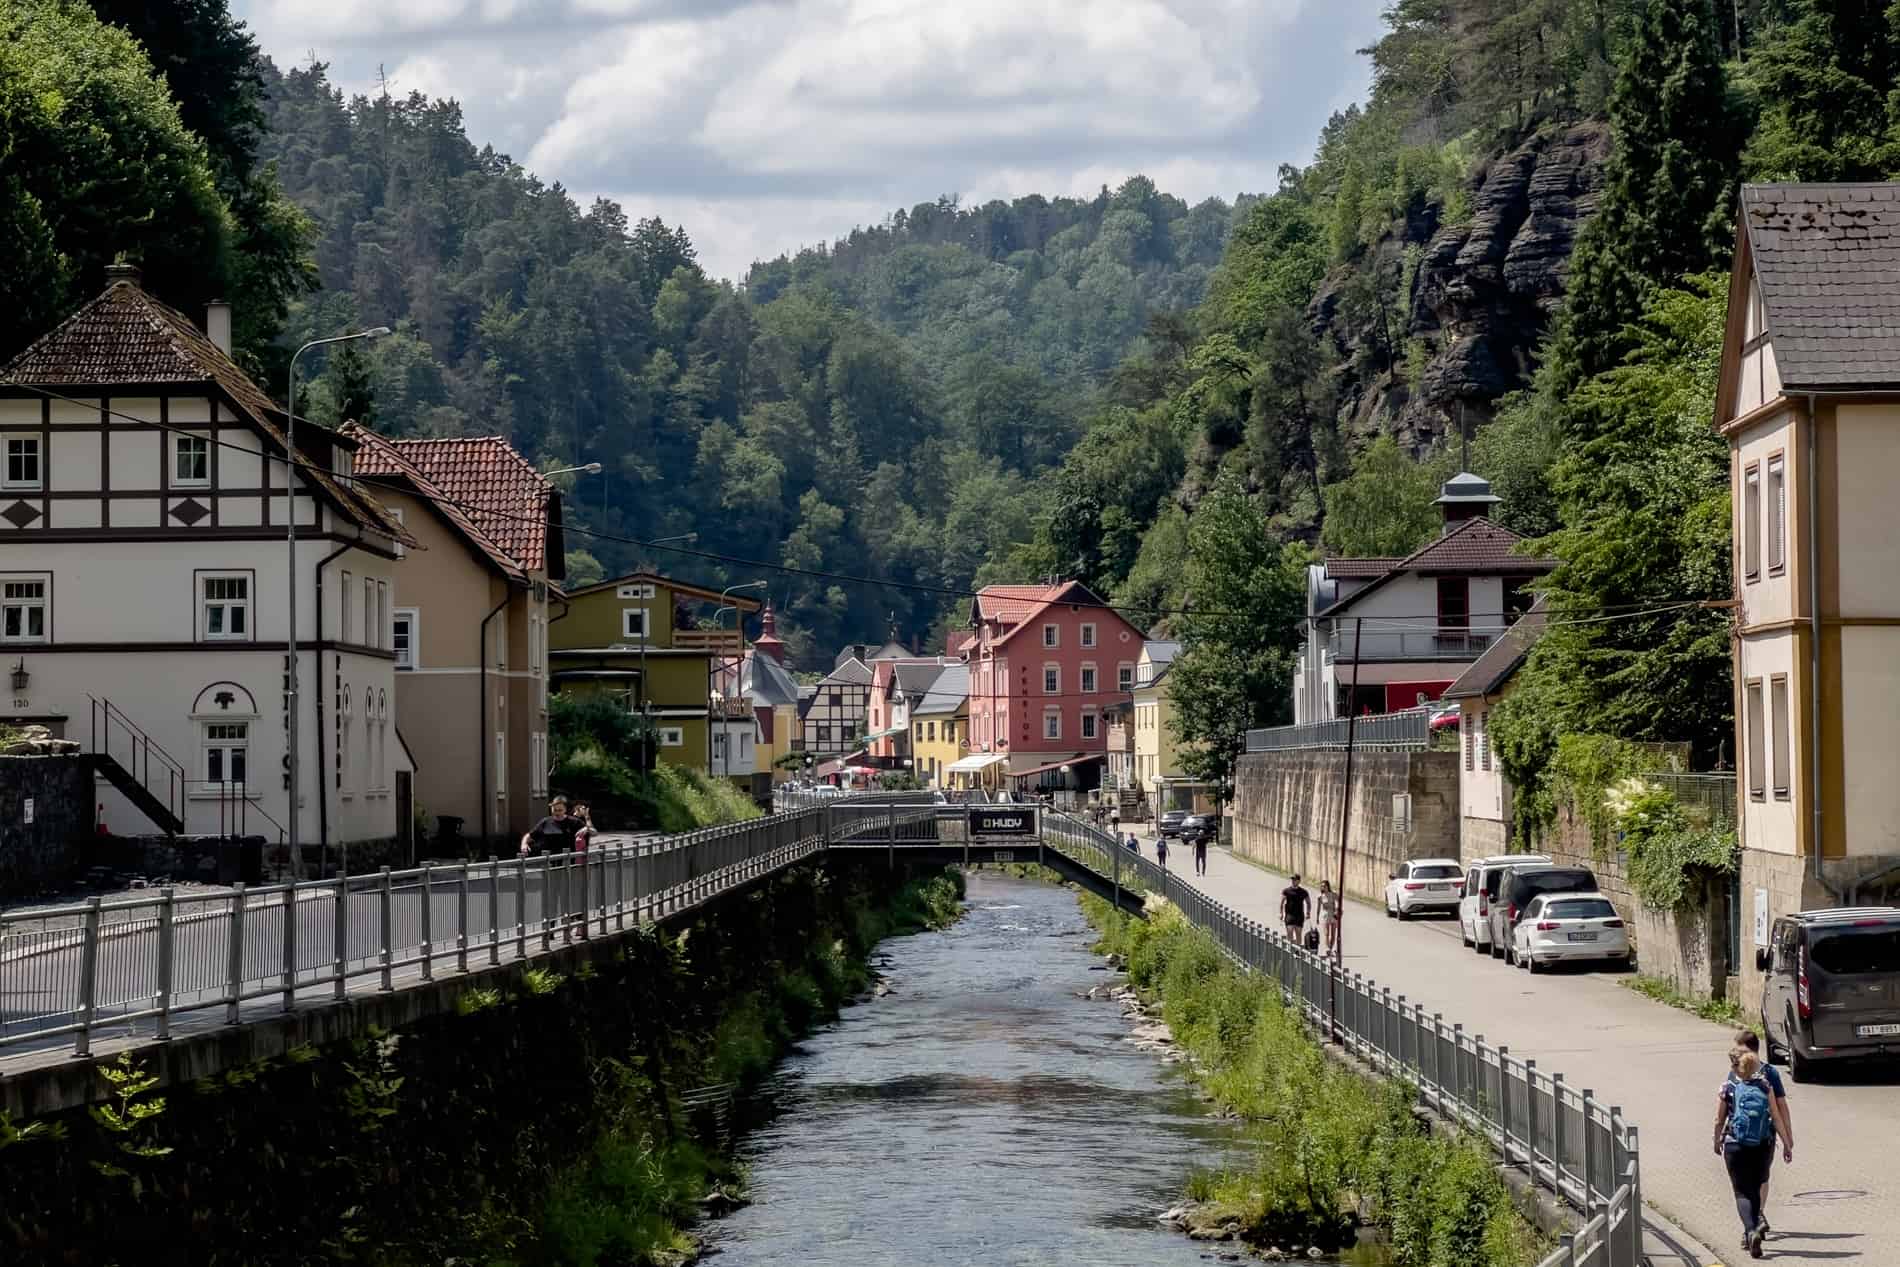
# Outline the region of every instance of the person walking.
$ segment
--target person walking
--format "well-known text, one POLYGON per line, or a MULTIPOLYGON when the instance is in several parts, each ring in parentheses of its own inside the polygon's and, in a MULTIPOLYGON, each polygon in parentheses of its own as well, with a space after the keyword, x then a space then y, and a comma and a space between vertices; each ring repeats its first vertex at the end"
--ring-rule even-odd
POLYGON ((1140 851, 1138 837, 1132 831, 1127 835, 1125 846, 1130 852, 1139 856, 1140 851))
POLYGON ((1325 951, 1328 956, 1335 955, 1341 912, 1338 894, 1333 891, 1328 880, 1322 879, 1318 897, 1318 914, 1324 936, 1325 951))
POLYGON ((1167 865, 1168 849, 1166 837, 1157 837, 1156 844, 1156 855, 1158 863, 1165 870, 1167 865))
MULTIPOLYGON (((1776 1103, 1779 1108, 1778 1120, 1783 1129, 1782 1140, 1790 1149, 1793 1144, 1792 1119, 1783 1081, 1779 1073, 1771 1064, 1764 1060, 1761 1067, 1761 1075, 1769 1084, 1776 1103)), ((1735 1077, 1735 1067, 1741 1053, 1745 1051, 1760 1056, 1760 1038, 1753 1030, 1740 1030, 1735 1037, 1735 1047, 1731 1052, 1731 1080, 1735 1077)), ((1774 1150, 1770 1150, 1765 1162, 1759 1202, 1757 1208, 1758 1224, 1765 1238, 1772 1233, 1765 1210, 1774 1150)))
POLYGON ((1294 874, 1289 885, 1283 890, 1280 905, 1280 915, 1287 939, 1296 946, 1300 945, 1310 902, 1310 893, 1301 886, 1301 876, 1294 874))
POLYGON ((1205 876, 1207 867, 1208 830, 1204 829, 1195 836, 1193 844, 1195 872, 1197 876, 1205 876))
MULTIPOLYGON (((1739 1047, 1734 1051, 1734 1071, 1719 1090, 1713 1129, 1713 1150, 1724 1159, 1737 1209, 1743 1227, 1742 1248, 1754 1258, 1761 1258, 1765 1232, 1760 1223, 1760 1199, 1775 1146, 1782 1110, 1767 1079, 1761 1073, 1763 1066, 1759 1055, 1739 1047)), ((1792 1145, 1784 1128, 1781 1141, 1783 1160, 1792 1162, 1792 1145)))
POLYGON ((568 816, 568 803, 564 796, 556 795, 548 802, 548 814, 534 824, 521 838, 520 855, 525 857, 537 854, 557 852, 572 847, 574 829, 568 825, 574 821, 568 816))

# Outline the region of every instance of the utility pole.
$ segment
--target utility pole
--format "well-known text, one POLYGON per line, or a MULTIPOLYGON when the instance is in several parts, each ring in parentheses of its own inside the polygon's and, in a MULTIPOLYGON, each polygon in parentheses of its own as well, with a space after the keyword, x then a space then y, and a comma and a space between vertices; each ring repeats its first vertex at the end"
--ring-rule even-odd
POLYGON ((1337 994, 1339 975, 1343 968, 1343 924, 1345 873, 1350 823, 1352 780, 1356 741, 1357 691, 1363 622, 1364 617, 1354 618, 1353 668, 1348 705, 1348 728, 1343 782, 1340 842, 1334 902, 1338 927, 1334 932, 1332 956, 1335 961, 1335 968, 1329 979, 1330 1007, 1335 1040, 1338 1036, 1337 994))

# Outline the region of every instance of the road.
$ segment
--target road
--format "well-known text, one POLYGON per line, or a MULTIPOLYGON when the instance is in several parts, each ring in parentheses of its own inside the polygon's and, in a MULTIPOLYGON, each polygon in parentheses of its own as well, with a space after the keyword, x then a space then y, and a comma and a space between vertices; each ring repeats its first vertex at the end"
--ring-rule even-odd
MULTIPOLYGON (((1346 966, 1510 1049, 1622 1108, 1639 1130, 1643 1188, 1649 1204, 1734 1263, 1740 1231, 1722 1164, 1709 1147, 1717 1088, 1726 1073, 1731 1032, 1620 986, 1618 974, 1570 969, 1532 976, 1463 947, 1455 920, 1430 917, 1401 923, 1384 917, 1382 908, 1354 901, 1346 907, 1342 932, 1346 966)), ((1788 1087, 1797 1147, 1792 1165, 1776 1161, 1768 1212, 1776 1230, 1765 1249, 1766 1259, 1786 1263, 1858 1262, 1873 1267, 1900 1265, 1900 1170, 1892 1163, 1900 1132, 1900 1074, 1877 1069, 1819 1084, 1788 1087)), ((1283 878, 1220 849, 1210 850, 1208 875, 1194 877, 1190 849, 1171 849, 1173 873, 1242 914, 1275 927, 1283 878)))

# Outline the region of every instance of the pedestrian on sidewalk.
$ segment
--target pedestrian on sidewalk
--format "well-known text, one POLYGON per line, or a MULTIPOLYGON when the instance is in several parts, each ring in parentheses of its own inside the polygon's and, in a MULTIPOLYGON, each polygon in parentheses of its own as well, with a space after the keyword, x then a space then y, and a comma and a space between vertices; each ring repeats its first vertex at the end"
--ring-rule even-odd
MULTIPOLYGON (((1736 1049, 1734 1073, 1720 1088, 1713 1130, 1713 1149, 1724 1159, 1743 1232, 1742 1247, 1754 1258, 1761 1258, 1764 1236, 1759 1213, 1760 1195, 1774 1151, 1780 1112, 1770 1084, 1761 1074, 1761 1057, 1744 1049, 1736 1049)), ((1784 1136, 1782 1144, 1784 1161, 1792 1161, 1792 1146, 1784 1136)))
POLYGON ((532 826, 523 836, 520 845, 520 855, 525 857, 543 853, 553 853, 572 846, 572 837, 569 827, 568 805, 565 796, 556 795, 549 801, 548 814, 532 826))
MULTIPOLYGON (((1793 1145, 1791 1114, 1782 1078, 1772 1065, 1764 1060, 1761 1067, 1761 1075, 1770 1085, 1776 1103, 1779 1107, 1778 1119, 1784 1129, 1781 1141, 1791 1149, 1793 1145)), ((1750 1052, 1760 1056, 1760 1038, 1751 1030, 1740 1030, 1735 1037, 1736 1046, 1731 1052, 1731 1081, 1735 1078, 1735 1067, 1742 1052, 1750 1052)), ((1772 1233, 1765 1210, 1773 1158, 1772 1149, 1764 1167, 1760 1198, 1757 1209, 1758 1223, 1765 1238, 1772 1233)))
POLYGON ((1156 843, 1156 857, 1161 867, 1165 870, 1167 865, 1168 848, 1166 837, 1158 837, 1156 843))
POLYGON ((1294 874, 1289 885, 1283 890, 1280 905, 1280 913, 1287 939, 1296 946, 1300 945, 1310 903, 1310 893, 1301 886, 1301 876, 1294 874))
POLYGON ((1140 852, 1138 839, 1135 833, 1131 831, 1126 838, 1125 847, 1132 853, 1138 856, 1140 852))
POLYGON ((1320 887, 1318 901, 1318 913, 1324 935, 1324 945, 1327 956, 1335 955, 1341 911, 1338 894, 1333 891, 1328 880, 1322 879, 1320 887))
POLYGON ((1197 876, 1205 876, 1207 867, 1208 833, 1204 830, 1195 837, 1193 844, 1195 869, 1197 876))

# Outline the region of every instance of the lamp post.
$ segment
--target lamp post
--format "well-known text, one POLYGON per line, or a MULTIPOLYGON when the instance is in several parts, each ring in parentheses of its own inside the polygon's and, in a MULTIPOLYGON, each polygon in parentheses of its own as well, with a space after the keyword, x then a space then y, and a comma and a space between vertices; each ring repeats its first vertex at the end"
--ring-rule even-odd
POLYGON ((598 474, 603 468, 600 462, 590 462, 585 464, 565 467, 538 473, 544 478, 573 473, 598 474))
MULTIPOLYGON (((392 332, 386 325, 367 330, 309 341, 296 350, 289 362, 285 438, 286 478, 285 482, 288 614, 286 691, 287 703, 287 748, 289 784, 289 811, 288 846, 293 869, 299 861, 301 794, 299 751, 299 662, 296 596, 298 585, 296 562, 296 466, 295 430, 297 415, 296 387, 298 359, 305 353, 316 347, 385 336, 392 332)), ((327 838, 323 843, 326 853, 323 864, 327 866, 327 838)), ((319 611, 317 619, 319 632, 323 615, 319 611)))

